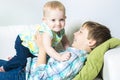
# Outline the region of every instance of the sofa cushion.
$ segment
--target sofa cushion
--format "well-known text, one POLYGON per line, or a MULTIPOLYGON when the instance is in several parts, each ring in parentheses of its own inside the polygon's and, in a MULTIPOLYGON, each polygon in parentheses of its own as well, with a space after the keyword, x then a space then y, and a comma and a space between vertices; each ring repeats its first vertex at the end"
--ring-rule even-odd
POLYGON ((33 25, 16 25, 4 26, 0 26, 0 59, 5 59, 6 61, 9 56, 14 56, 16 53, 14 48, 15 40, 18 34, 26 30, 30 29, 34 29, 37 24, 33 25))
POLYGON ((74 79, 75 80, 94 80, 99 73, 103 65, 104 57, 104 53, 108 50, 112 48, 115 48, 116 46, 120 46, 120 39, 114 38, 112 38, 110 39, 99 46, 94 49, 89 55, 86 62, 85 63, 84 67, 83 67, 79 73, 74 79))

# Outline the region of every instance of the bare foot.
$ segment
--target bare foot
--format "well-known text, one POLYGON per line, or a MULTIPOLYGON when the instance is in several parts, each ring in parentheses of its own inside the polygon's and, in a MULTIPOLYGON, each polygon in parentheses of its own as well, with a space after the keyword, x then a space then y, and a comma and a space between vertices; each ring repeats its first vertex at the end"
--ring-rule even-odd
POLYGON ((8 57, 8 60, 11 60, 12 58, 12 56, 8 57))

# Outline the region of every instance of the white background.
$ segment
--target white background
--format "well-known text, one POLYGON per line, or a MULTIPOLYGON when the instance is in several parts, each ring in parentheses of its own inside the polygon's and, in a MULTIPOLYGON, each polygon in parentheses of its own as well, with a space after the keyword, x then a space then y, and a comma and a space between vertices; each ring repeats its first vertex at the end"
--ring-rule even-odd
MULTIPOLYGON (((120 28, 119 30, 120 24, 120 0, 58 0, 60 1, 65 5, 66 9, 66 17, 67 15, 66 24, 66 33, 68 34, 68 38, 70 34, 71 36, 71 31, 80 27, 83 22, 89 20, 96 21, 105 25, 109 27, 111 31, 113 36, 115 37, 119 37, 120 39, 120 28)), ((41 22, 42 14, 42 10, 43 4, 47 1, 51 1, 49 0, 0 0, 0 26, 17 25, 24 25, 39 24, 41 22)))

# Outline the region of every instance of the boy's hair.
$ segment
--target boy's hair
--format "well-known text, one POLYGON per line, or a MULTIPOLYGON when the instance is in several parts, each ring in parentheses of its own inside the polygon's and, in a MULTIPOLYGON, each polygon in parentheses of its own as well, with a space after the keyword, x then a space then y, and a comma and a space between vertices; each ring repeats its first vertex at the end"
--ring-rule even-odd
POLYGON ((111 33, 109 29, 105 26, 96 22, 89 21, 85 22, 82 26, 83 28, 83 26, 87 28, 89 32, 88 35, 88 39, 92 39, 96 40, 96 44, 94 45, 94 49, 96 47, 107 40, 111 38, 111 33))
POLYGON ((61 2, 57 1, 50 1, 46 3, 43 8, 43 16, 47 15, 46 14, 46 11, 49 9, 54 9, 52 10, 57 9, 64 12, 65 15, 65 7, 61 2))

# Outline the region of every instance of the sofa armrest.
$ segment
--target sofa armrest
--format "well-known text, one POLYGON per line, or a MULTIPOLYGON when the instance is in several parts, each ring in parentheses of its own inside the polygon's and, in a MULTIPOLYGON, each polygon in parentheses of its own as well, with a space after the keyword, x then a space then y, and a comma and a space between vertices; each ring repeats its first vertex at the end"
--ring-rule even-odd
POLYGON ((107 51, 104 56, 104 61, 103 74, 103 80, 120 80, 120 61, 119 63, 120 59, 120 47, 118 47, 107 51))

